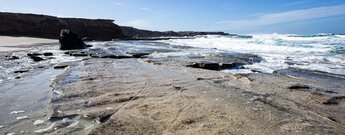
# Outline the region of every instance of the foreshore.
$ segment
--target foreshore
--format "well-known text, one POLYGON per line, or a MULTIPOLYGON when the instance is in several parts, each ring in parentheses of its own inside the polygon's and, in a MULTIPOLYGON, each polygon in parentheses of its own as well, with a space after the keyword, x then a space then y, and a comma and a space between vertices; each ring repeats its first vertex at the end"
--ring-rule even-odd
MULTIPOLYGON (((27 72, 17 73, 9 73, 15 77, 20 75, 20 78, 7 80, 0 84, 0 88, 7 88, 18 85, 28 89, 24 92, 34 91, 38 86, 47 85, 47 78, 54 76, 51 88, 39 88, 48 93, 40 95, 43 97, 32 97, 36 103, 42 103, 39 109, 31 111, 36 107, 1 109, 1 118, 10 117, 18 118, 8 123, 0 123, 0 134, 16 133, 37 134, 341 134, 345 133, 345 118, 344 114, 345 106, 345 76, 321 72, 298 69, 277 70, 273 74, 257 72, 246 74, 232 74, 221 72, 212 68, 206 69, 198 68, 206 61, 218 62, 228 66, 234 66, 238 63, 250 64, 248 59, 260 61, 260 58, 254 55, 241 55, 241 57, 232 57, 233 54, 223 54, 228 57, 215 56, 203 57, 196 56, 190 57, 166 57, 158 58, 149 56, 153 53, 177 52, 187 49, 196 49, 191 47, 169 46, 164 49, 158 49, 151 52, 147 48, 124 45, 118 43, 114 52, 105 51, 95 47, 87 50, 71 51, 55 51, 52 56, 40 56, 45 60, 38 62, 33 62, 25 55, 34 49, 31 49, 14 53, 18 59, 10 59, 13 54, 12 52, 0 52, 2 69, 10 69, 19 66, 14 63, 29 61, 27 72), (50 63, 59 58, 60 54, 65 59, 74 57, 75 61, 50 63), (40 116, 32 116, 35 111, 41 112, 40 116), (18 114, 9 114, 13 111, 20 111, 24 110, 18 114), (35 80, 44 82, 35 84, 35 80), (40 79, 34 78, 38 75, 40 79), (28 116, 24 118, 19 116, 28 116)), ((52 47, 36 47, 34 53, 43 53, 50 49, 56 49, 57 44, 52 47)), ((13 96, 13 90, 0 89, 1 96, 13 96)), ((16 98, 0 104, 2 108, 8 107, 9 102, 17 102, 16 98)), ((17 99, 30 97, 17 96, 17 99)))
POLYGON ((12 51, 25 50, 33 47, 38 45, 58 43, 58 40, 54 39, 37 38, 29 37, 20 37, 4 36, 0 36, 0 52, 7 51, 12 51))

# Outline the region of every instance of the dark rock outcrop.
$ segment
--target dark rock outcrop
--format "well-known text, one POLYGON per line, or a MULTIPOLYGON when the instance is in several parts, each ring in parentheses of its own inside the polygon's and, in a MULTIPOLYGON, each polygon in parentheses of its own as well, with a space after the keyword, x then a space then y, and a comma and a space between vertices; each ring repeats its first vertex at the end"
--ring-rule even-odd
POLYGON ((65 30, 61 30, 61 34, 60 35, 59 40, 61 47, 60 45, 60 50, 66 50, 81 49, 85 49, 86 47, 85 43, 80 39, 78 35, 74 33, 70 30, 64 29, 65 30))
POLYGON ((34 56, 29 56, 34 62, 38 62, 44 60, 43 58, 36 56, 32 55, 34 56))
POLYGON ((43 54, 40 53, 27 53, 27 56, 31 57, 34 56, 39 56, 43 54))
POLYGON ((70 29, 81 37, 87 37, 94 40, 110 40, 124 37, 121 30, 119 26, 113 23, 114 20, 100 19, 89 19, 67 18, 60 18, 52 16, 42 15, 29 14, 13 13, 0 12, 0 35, 15 36, 23 36, 36 37, 58 39, 61 29, 70 29))
POLYGON ((50 52, 47 52, 42 54, 45 56, 53 56, 54 54, 50 52))
POLYGON ((215 70, 230 69, 236 68, 242 63, 224 63, 210 62, 204 61, 206 62, 199 62, 193 63, 189 65, 187 65, 187 67, 198 68, 211 70, 215 70))
POLYGON ((31 71, 28 69, 19 69, 21 70, 17 70, 13 72, 17 74, 18 73, 23 73, 31 71))
POLYGON ((123 33, 123 35, 129 38, 135 38, 152 37, 162 37, 167 36, 180 37, 189 36, 206 35, 229 35, 228 33, 220 32, 203 32, 185 31, 176 32, 174 31, 164 31, 166 32, 154 31, 144 30, 131 27, 123 26, 121 26, 121 30, 123 33))

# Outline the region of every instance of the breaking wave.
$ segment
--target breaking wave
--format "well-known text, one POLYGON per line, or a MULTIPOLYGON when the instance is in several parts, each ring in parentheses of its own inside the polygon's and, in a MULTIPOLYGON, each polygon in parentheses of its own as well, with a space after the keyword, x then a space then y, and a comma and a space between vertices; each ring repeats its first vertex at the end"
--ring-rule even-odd
POLYGON ((220 36, 209 35, 207 36, 200 36, 194 39, 174 39, 165 41, 161 41, 173 45, 180 45, 204 48, 213 48, 240 53, 247 53, 256 54, 264 58, 264 61, 253 65, 249 65, 246 67, 265 72, 272 72, 275 70, 289 68, 289 67, 298 68, 321 71, 332 73, 345 75, 345 35, 325 34, 320 34, 307 36, 303 35, 281 34, 260 34, 261 35, 238 36, 240 35, 220 36))

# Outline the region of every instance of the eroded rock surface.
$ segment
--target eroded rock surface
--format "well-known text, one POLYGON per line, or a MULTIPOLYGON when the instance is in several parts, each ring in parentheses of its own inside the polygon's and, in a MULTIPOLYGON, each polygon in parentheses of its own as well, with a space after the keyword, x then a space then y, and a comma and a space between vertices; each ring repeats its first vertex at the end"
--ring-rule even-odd
MULTIPOLYGON (((329 109, 328 106, 311 99, 315 94, 318 90, 311 80, 293 78, 281 75, 255 73, 248 75, 234 75, 211 71, 180 66, 170 66, 169 62, 158 65, 149 64, 140 59, 89 59, 72 68, 64 75, 57 78, 54 90, 61 94, 54 98, 51 104, 53 112, 51 117, 80 116, 80 119, 100 122, 87 129, 89 134, 341 134, 345 132, 343 121, 343 116, 330 112, 331 118, 317 109, 329 109), (308 91, 292 90, 288 88, 297 84, 304 84, 311 87, 308 91)), ((338 111, 342 109, 342 103, 340 103, 338 111)))

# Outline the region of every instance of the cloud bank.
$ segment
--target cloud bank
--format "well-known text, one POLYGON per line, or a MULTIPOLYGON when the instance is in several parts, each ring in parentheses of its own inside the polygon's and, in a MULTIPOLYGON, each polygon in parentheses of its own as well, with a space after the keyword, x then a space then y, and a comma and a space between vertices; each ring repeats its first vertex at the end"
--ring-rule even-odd
POLYGON ((342 5, 325 7, 312 8, 308 9, 296 10, 285 12, 267 14, 261 15, 251 19, 239 20, 233 20, 217 22, 216 21, 215 26, 216 28, 229 29, 237 29, 250 28, 264 26, 283 23, 294 22, 313 19, 324 18, 329 17, 340 16, 345 15, 345 4, 342 5))

